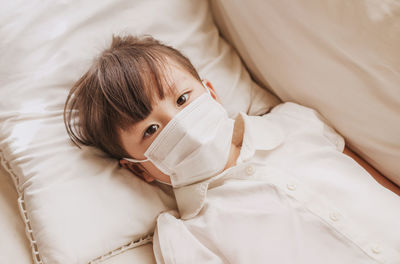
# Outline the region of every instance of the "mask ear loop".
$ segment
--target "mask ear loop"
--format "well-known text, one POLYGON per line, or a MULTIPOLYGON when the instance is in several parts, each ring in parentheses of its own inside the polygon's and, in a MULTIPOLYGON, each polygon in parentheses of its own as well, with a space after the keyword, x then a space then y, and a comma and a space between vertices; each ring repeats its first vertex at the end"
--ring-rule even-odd
POLYGON ((202 83, 209 95, 212 97, 211 93, 207 85, 202 81, 202 83))
POLYGON ((140 160, 128 158, 123 158, 123 159, 128 161, 131 162, 136 163, 140 163, 145 162, 150 160, 148 158, 144 160, 140 160))

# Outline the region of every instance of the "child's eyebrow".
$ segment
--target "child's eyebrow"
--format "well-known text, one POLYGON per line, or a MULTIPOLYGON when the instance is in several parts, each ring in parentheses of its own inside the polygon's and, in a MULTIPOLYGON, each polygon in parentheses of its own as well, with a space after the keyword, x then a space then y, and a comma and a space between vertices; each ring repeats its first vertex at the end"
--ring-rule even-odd
POLYGON ((179 88, 178 90, 177 86, 175 82, 173 82, 167 86, 166 89, 165 94, 169 96, 173 96, 178 94, 179 92, 179 88))

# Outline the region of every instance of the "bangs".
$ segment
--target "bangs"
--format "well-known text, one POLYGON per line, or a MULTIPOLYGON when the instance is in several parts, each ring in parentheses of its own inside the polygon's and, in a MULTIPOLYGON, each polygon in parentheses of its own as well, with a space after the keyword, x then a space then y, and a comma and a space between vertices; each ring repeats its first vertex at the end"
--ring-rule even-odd
POLYGON ((156 99, 164 99, 166 94, 170 93, 172 88, 169 84, 169 68, 166 67, 167 63, 166 58, 156 52, 150 52, 142 53, 136 49, 132 50, 121 50, 108 54, 104 54, 99 61, 99 68, 98 77, 101 90, 109 105, 105 106, 103 114, 110 117, 115 122, 115 126, 125 129, 131 125, 143 120, 151 113, 153 104, 156 99))

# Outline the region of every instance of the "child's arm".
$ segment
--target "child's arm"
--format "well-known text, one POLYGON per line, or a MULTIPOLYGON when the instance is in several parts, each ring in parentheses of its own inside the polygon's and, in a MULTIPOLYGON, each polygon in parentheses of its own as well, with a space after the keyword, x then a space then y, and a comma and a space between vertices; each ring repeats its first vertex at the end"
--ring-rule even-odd
POLYGON ((350 150, 346 147, 345 148, 343 152, 343 153, 347 155, 352 158, 367 171, 368 171, 371 176, 373 176, 376 181, 383 186, 388 189, 400 196, 400 187, 395 184, 376 170, 359 156, 350 150))

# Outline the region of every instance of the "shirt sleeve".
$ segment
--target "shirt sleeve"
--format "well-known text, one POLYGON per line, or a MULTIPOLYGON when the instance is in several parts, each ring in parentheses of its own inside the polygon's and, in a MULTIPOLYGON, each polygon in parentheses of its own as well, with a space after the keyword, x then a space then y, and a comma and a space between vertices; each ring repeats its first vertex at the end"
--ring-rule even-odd
POLYGON ((290 117, 296 122, 302 122, 303 126, 309 129, 314 129, 317 133, 321 133, 328 142, 339 152, 343 152, 345 145, 345 141, 343 137, 330 125, 327 119, 322 116, 319 112, 311 108, 306 107, 295 103, 290 102, 286 102, 275 107, 270 113, 282 114, 290 117))
POLYGON ((183 220, 176 218, 176 214, 170 212, 166 212, 159 215, 157 219, 157 225, 153 239, 153 249, 156 260, 157 263, 170 264, 204 263, 217 264, 222 264, 223 260, 202 244, 207 241, 199 241, 195 235, 188 229, 183 220))

